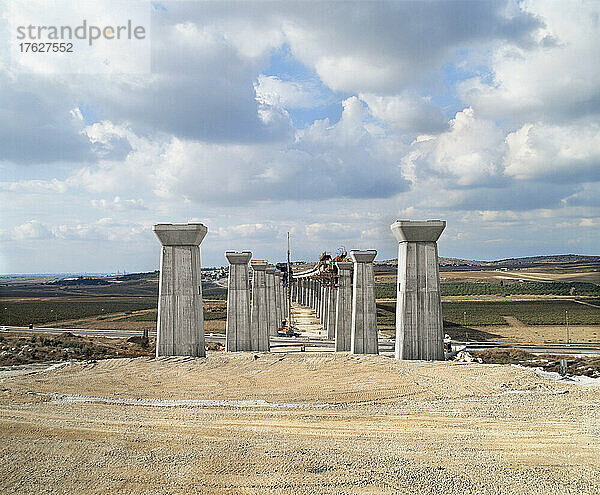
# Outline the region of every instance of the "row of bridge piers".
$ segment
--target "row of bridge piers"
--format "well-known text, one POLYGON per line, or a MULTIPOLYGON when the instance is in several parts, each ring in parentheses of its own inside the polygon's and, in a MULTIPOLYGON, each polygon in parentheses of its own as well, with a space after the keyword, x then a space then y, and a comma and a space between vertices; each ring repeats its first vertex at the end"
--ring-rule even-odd
POLYGON ((292 300, 315 311, 329 339, 334 341, 335 351, 348 351, 355 354, 378 354, 378 337, 376 317, 375 287, 373 262, 376 255, 376 250, 352 250, 350 254, 350 260, 322 260, 311 270, 294 275, 292 282, 292 300))
POLYGON ((284 273, 272 265, 263 260, 251 260, 252 252, 226 252, 225 256, 230 263, 229 272, 227 308, 226 339, 225 350, 233 352, 240 351, 270 351, 270 336, 276 336, 289 311, 284 280, 284 273), (251 290, 249 279, 249 261, 252 269, 253 280, 251 290))
MULTIPOLYGON (((375 250, 351 250, 347 259, 345 254, 335 259, 325 256, 313 267, 302 272, 284 272, 262 260, 252 260, 252 252, 225 252, 229 270, 225 351, 270 351, 270 337, 277 335, 284 322, 289 330, 293 327, 289 305, 291 301, 314 310, 336 351, 357 354, 378 354, 378 339, 374 268, 375 250)), ((444 358, 442 317, 437 246, 436 242, 445 227, 445 222, 435 220, 426 222, 398 221, 391 225, 392 232, 399 242, 395 355, 396 359, 415 359, 440 360, 444 358)), ((162 244, 156 350, 157 356, 176 355, 205 356, 204 324, 199 247, 208 230, 203 224, 158 224, 152 228, 162 244)))

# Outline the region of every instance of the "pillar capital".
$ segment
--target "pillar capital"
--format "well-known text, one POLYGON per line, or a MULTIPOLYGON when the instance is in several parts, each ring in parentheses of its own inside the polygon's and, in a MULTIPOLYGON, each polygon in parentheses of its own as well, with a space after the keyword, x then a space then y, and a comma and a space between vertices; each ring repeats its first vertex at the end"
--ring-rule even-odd
POLYGON ((416 221, 404 220, 398 220, 391 225, 391 230, 398 242, 436 242, 445 228, 447 222, 439 220, 416 221))
POLYGON ((337 261, 339 262, 335 262, 336 267, 341 271, 346 270, 351 270, 353 266, 353 263, 350 261, 337 261))
POLYGON ((272 265, 267 265, 266 268, 266 273, 269 274, 274 275, 275 273, 275 267, 272 265))
POLYGON ((377 250, 350 250, 350 256, 353 261, 357 263, 372 263, 377 253, 377 250))
POLYGON ((199 223, 189 223, 185 224, 155 224, 152 229, 163 246, 179 246, 188 245, 197 246, 201 244, 208 230, 207 227, 199 223))
POLYGON ((252 256, 252 253, 248 251, 240 252, 231 252, 229 251, 224 254, 226 258, 230 264, 248 264, 252 256))
POLYGON ((253 270, 260 271, 266 271, 268 264, 266 261, 262 260, 251 260, 250 264, 253 270))

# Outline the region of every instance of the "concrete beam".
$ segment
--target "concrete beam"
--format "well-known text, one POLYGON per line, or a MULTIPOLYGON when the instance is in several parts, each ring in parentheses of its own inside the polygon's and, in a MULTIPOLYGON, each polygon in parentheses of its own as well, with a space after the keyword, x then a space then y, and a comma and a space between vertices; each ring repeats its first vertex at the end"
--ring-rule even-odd
POLYGON ((353 286, 352 317, 351 350, 352 354, 378 354, 378 334, 377 330, 374 274, 373 261, 377 252, 373 250, 360 251, 351 249, 350 256, 354 263, 353 286))
POLYGON ((398 275, 396 317, 396 338, 395 355, 396 359, 432 360, 444 360, 443 337, 443 327, 437 241, 447 223, 439 220, 428 221, 397 221, 391 225, 392 233, 399 242, 398 261, 398 275))
POLYGON ((351 278, 352 262, 343 261, 335 263, 338 270, 338 288, 336 302, 335 342, 335 351, 339 352, 351 350, 352 311, 352 280, 351 278))
POLYGON ((251 321, 251 348, 255 351, 270 351, 269 334, 269 317, 267 295, 266 274, 267 262, 260 260, 252 260, 251 265, 253 272, 252 298, 251 321))
POLYGON ((158 224, 153 226, 153 231, 162 244, 158 306, 156 356, 188 356, 205 357, 205 351, 203 306, 201 278, 200 251, 199 247, 208 230, 203 224, 158 224))

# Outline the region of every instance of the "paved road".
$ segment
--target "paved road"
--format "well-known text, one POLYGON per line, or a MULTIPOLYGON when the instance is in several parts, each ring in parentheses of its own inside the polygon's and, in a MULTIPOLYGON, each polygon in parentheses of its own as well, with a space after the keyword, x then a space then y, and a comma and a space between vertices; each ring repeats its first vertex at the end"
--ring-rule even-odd
POLYGON ((600 354, 600 345, 596 344, 581 344, 577 343, 567 344, 557 344, 537 343, 529 342, 525 343, 511 342, 467 342, 465 348, 469 351, 479 351, 491 348, 515 348, 524 350, 531 353, 538 354, 544 353, 551 354, 600 354))
MULTIPOLYGON (((553 344, 529 342, 524 343, 516 342, 466 342, 467 351, 477 351, 492 348, 517 348, 533 353, 580 354, 600 354, 600 344, 582 344, 578 343, 568 344, 553 344)), ((73 334, 94 337, 126 338, 142 334, 138 331, 90 329, 77 329, 51 328, 47 327, 30 329, 26 327, 11 327, 2 327, 2 331, 45 334, 50 333, 64 333, 69 332, 73 334)), ((319 348, 324 351, 332 350, 334 342, 330 340, 311 337, 271 337, 271 347, 275 350, 310 348, 319 348)), ((384 352, 390 352, 394 350, 394 340, 379 338, 379 349, 384 352)), ((223 334, 206 334, 206 340, 210 342, 224 342, 225 338, 223 334)), ((464 346, 465 342, 453 342, 458 346, 464 346)), ((156 332, 150 332, 151 337, 155 336, 156 332)))

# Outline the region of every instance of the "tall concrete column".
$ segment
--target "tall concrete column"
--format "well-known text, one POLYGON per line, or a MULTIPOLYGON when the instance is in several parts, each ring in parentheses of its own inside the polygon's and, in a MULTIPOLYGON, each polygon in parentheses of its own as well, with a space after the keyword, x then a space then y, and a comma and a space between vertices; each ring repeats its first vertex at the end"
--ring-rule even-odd
POLYGON ((315 302, 316 306, 315 310, 317 317, 321 318, 320 317, 321 307, 321 285, 319 281, 320 280, 316 280, 315 294, 316 300, 315 302))
POLYGON ((353 288, 352 313, 351 352, 355 354, 378 354, 378 337, 376 319, 376 308, 374 274, 373 261, 377 252, 373 250, 350 250, 350 256, 354 263, 353 288))
POLYGON ((297 283, 298 295, 297 302, 302 305, 304 305, 304 279, 297 279, 297 283))
POLYGON ((332 284, 328 289, 328 302, 327 306, 328 310, 327 321, 327 339, 335 339, 336 308, 336 304, 337 296, 338 289, 332 284))
POLYGON ((252 252, 226 252, 225 256, 230 264, 229 269, 227 309, 226 336, 225 350, 232 352, 252 350, 250 332, 250 295, 248 263, 252 257, 252 252))
POLYGON ((285 303, 283 285, 283 273, 279 270, 278 289, 279 313, 278 325, 281 327, 281 323, 285 316, 285 303))
POLYGON ((328 315, 328 292, 329 288, 327 286, 323 285, 322 292, 323 302, 323 306, 322 313, 320 318, 321 324, 322 324, 325 331, 327 331, 328 315))
POLYGON ((350 351, 351 347, 352 311, 352 283, 351 276, 352 262, 344 261, 336 262, 336 266, 338 270, 338 286, 336 302, 335 341, 335 351, 339 352, 344 351, 350 351))
POLYGON ((266 267, 266 287, 268 307, 269 316, 268 323, 269 336, 276 336, 278 327, 277 324, 276 296, 275 285, 275 267, 271 265, 266 267))
POLYGON ((443 337, 443 326, 437 242, 446 225, 446 221, 430 220, 428 221, 397 221, 391 225, 391 230, 399 243, 397 300, 396 311, 396 342, 395 355, 396 359, 436 360, 444 360, 443 337))
POLYGON ((276 334, 281 325, 282 315, 281 285, 281 273, 277 268, 274 273, 274 284, 275 296, 276 318, 276 334))
POLYGON ((282 301, 281 307, 283 311, 283 319, 287 319, 287 310, 288 302, 287 295, 288 285, 283 277, 281 277, 281 303, 282 301))
POLYGON ((311 280, 307 278, 303 279, 303 305, 309 307, 310 307, 310 288, 311 280))
POLYGON ((310 305, 310 286, 311 280, 307 278, 303 280, 303 305, 309 307, 310 305))
POLYGON ((329 302, 328 297, 329 287, 323 283, 322 290, 322 298, 323 300, 321 316, 321 322, 325 330, 327 330, 328 316, 328 308, 329 310, 328 304, 329 302))
POLYGON ((206 356, 205 349, 203 307, 201 279, 200 251, 199 247, 208 230, 203 224, 158 224, 153 226, 153 230, 162 245, 158 306, 157 331, 156 356, 193 356, 202 357, 206 356))
POLYGON ((323 324, 323 319, 325 307, 326 298, 324 296, 325 290, 325 286, 323 282, 319 282, 319 310, 318 312, 320 323, 323 324))
POLYGON ((266 274, 267 262, 260 260, 252 260, 251 264, 253 272, 252 300, 251 321, 251 349, 255 351, 270 351, 269 338, 269 318, 267 294, 266 274))

